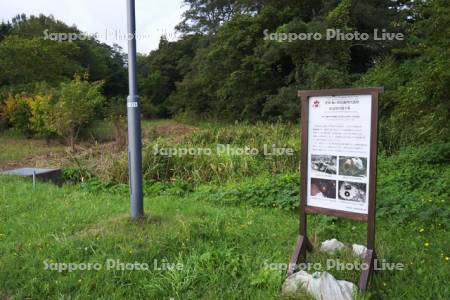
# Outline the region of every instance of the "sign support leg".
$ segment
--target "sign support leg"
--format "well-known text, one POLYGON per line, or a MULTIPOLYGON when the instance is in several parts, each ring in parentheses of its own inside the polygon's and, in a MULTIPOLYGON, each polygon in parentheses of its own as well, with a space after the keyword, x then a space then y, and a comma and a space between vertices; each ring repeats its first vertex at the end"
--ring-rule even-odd
POLYGON ((288 276, 292 275, 295 271, 296 267, 300 262, 304 262, 306 259, 306 251, 307 251, 311 252, 313 248, 312 245, 306 236, 300 235, 299 234, 295 249, 290 261, 288 270, 287 275, 288 276))
MULTIPOLYGON (((367 290, 371 275, 374 271, 375 263, 376 259, 375 244, 375 199, 373 196, 373 200, 369 204, 368 224, 367 231, 367 251, 364 258, 363 264, 367 269, 362 270, 360 276, 359 287, 361 291, 367 290)), ((376 188, 374 184, 372 184, 371 189, 373 190, 376 188)))
POLYGON ((299 231, 300 233, 292 256, 288 267, 287 276, 289 276, 293 274, 295 270, 297 265, 301 262, 305 262, 306 258, 306 251, 312 252, 313 247, 307 236, 307 232, 306 223, 307 225, 306 213, 303 206, 303 200, 302 202, 300 212, 300 226, 299 231))
POLYGON ((370 278, 374 270, 374 266, 376 257, 375 251, 373 250, 368 249, 365 255, 364 261, 363 262, 366 267, 367 265, 367 268, 361 271, 361 274, 359 283, 359 287, 361 291, 365 291, 367 289, 370 278))

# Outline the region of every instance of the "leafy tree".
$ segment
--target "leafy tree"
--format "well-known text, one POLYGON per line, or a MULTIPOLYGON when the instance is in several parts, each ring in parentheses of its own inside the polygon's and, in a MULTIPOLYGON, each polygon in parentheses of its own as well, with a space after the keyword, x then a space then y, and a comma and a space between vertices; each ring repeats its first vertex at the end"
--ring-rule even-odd
POLYGON ((79 29, 74 26, 69 26, 51 16, 40 15, 27 17, 24 13, 12 19, 11 23, 3 23, 0 27, 0 75, 0 85, 18 86, 43 81, 47 82, 54 86, 58 85, 61 81, 70 80, 75 73, 89 73, 92 81, 105 80, 104 91, 105 95, 109 97, 126 94, 127 86, 125 63, 125 56, 120 47, 116 45, 112 46, 101 43, 95 39, 77 40, 70 42, 65 41, 59 42, 44 38, 52 33, 81 33, 79 29), (5 36, 2 42, 3 31, 5 36))
POLYGON ((170 42, 163 38, 161 39, 158 50, 152 51, 148 56, 138 55, 138 78, 139 92, 142 97, 141 99, 143 111, 145 117, 169 117, 170 113, 167 102, 169 97, 176 89, 176 83, 182 80, 184 75, 190 70, 190 64, 195 54, 195 50, 201 37, 199 35, 185 36, 181 41, 174 42, 170 42))
POLYGON ((12 27, 11 23, 7 22, 1 22, 0 25, 0 42, 8 35, 9 35, 12 29, 12 27))
POLYGON ((436 141, 449 141, 450 133, 449 123, 450 115, 450 71, 448 67, 450 63, 450 54, 448 50, 450 46, 449 33, 448 29, 450 24, 450 9, 446 1, 437 0, 433 1, 416 3, 410 7, 410 15, 414 17, 415 21, 407 24, 407 31, 409 36, 406 47, 393 49, 390 55, 364 75, 358 85, 385 85, 385 94, 382 95, 380 109, 380 121, 381 145, 382 149, 393 152, 407 145, 430 144, 436 141), (446 30, 435 30, 440 27, 446 30))
POLYGON ((183 21, 175 28, 178 30, 186 34, 193 33, 212 33, 216 32, 218 28, 226 22, 231 20, 235 16, 239 14, 248 14, 254 12, 257 7, 252 1, 232 0, 184 0, 183 4, 189 7, 183 14, 183 21))
POLYGON ((14 85, 31 83, 41 81, 45 81, 54 84, 71 77, 73 74, 82 70, 75 60, 69 58, 76 55, 79 49, 75 44, 67 43, 59 43, 51 41, 47 41, 40 38, 33 38, 29 39, 23 38, 13 35, 6 37, 0 44, 0 64, 2 67, 0 70, 0 85, 14 85))
MULTIPOLYGON (((385 86, 386 91, 380 102, 380 148, 391 152, 410 144, 430 143, 438 139, 446 141, 450 135, 448 121, 450 112, 449 37, 450 13, 447 0, 416 1, 410 0, 300 0, 186 0, 187 10, 182 21, 177 28, 183 35, 178 41, 170 42, 163 38, 157 50, 138 57, 138 81, 144 117, 168 117, 181 113, 215 117, 226 120, 298 120, 299 102, 296 95, 299 89, 338 88, 352 86, 385 86), (373 36, 374 29, 405 33, 405 41, 380 42, 371 38, 367 41, 342 41, 308 40, 285 42, 266 40, 264 32, 283 34, 291 33, 325 33, 328 28, 336 28, 345 33, 356 31, 373 36)), ((19 93, 44 95, 46 91, 32 94, 37 82, 46 82, 51 88, 71 79, 74 73, 89 72, 91 81, 104 80, 103 91, 108 98, 119 97, 126 91, 125 56, 118 46, 110 47, 95 40, 77 41, 70 44, 42 40, 42 31, 47 28, 52 32, 78 32, 77 27, 71 27, 50 17, 20 15, 10 22, 0 24, 0 97, 6 99, 8 94, 15 95, 19 93)), ((16 101, 8 104, 18 109, 15 120, 28 130, 39 131, 20 121, 30 119, 29 112, 16 101)), ((49 104, 52 109, 59 101, 55 96, 55 103, 49 104)), ((66 99, 72 97, 66 88, 66 99)), ((75 129, 71 134, 59 134, 77 136, 75 129)))

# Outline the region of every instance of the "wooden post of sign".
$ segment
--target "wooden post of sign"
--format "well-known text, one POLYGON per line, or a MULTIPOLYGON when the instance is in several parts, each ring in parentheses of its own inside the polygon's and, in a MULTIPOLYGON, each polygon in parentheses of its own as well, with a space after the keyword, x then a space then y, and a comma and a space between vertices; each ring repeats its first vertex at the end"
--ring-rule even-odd
POLYGON ((297 265, 301 262, 305 261, 307 251, 312 251, 313 247, 308 238, 307 231, 307 213, 313 213, 322 214, 362 221, 368 223, 367 230, 367 250, 363 262, 367 267, 362 270, 359 283, 359 288, 363 291, 367 289, 370 277, 374 269, 374 265, 376 257, 375 246, 375 217, 376 183, 377 143, 378 113, 378 94, 383 92, 383 88, 352 88, 349 89, 311 90, 298 92, 302 102, 301 121, 301 163, 300 168, 301 174, 301 178, 300 182, 301 186, 299 216, 299 234, 293 254, 291 258, 287 274, 288 276, 294 273, 297 265), (361 96, 366 96, 370 95, 371 99, 370 112, 370 146, 370 156, 367 158, 370 165, 367 185, 369 190, 367 198, 368 203, 367 212, 365 213, 308 205, 308 162, 310 153, 308 152, 309 146, 309 118, 310 114, 309 110, 310 106, 309 102, 311 97, 318 97, 361 96))
POLYGON ((299 234, 295 249, 290 261, 287 273, 288 277, 293 274, 297 265, 301 262, 305 262, 306 258, 306 251, 312 251, 313 247, 307 236, 307 225, 306 208, 307 204, 306 197, 307 193, 306 189, 307 183, 307 176, 303 176, 305 170, 307 170, 308 148, 308 139, 306 138, 308 134, 307 127, 305 124, 308 117, 308 109, 302 109, 305 105, 302 101, 301 120, 302 124, 301 131, 301 155, 300 170, 301 176, 300 181, 301 191, 300 195, 299 218, 299 234))

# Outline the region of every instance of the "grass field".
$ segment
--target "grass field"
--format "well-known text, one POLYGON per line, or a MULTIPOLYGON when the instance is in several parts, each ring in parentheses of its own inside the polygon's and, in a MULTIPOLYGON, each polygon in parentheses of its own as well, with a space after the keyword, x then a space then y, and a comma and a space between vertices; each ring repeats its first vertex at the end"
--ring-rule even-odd
MULTIPOLYGON (((128 197, 121 193, 93 192, 86 188, 70 186, 59 188, 49 184, 39 184, 35 190, 30 189, 30 183, 19 179, 1 177, 0 232, 0 288, 3 298, 25 299, 71 298, 134 299, 270 299, 281 297, 279 292, 284 272, 270 266, 287 263, 296 239, 297 217, 292 211, 269 208, 256 208, 244 205, 222 205, 203 197, 200 191, 181 196, 172 195, 146 196, 145 203, 147 214, 145 219, 134 223, 128 219, 128 197), (57 271, 45 270, 46 263, 100 263, 104 267, 98 271, 57 271), (106 270, 107 259, 150 264, 150 271, 106 270), (182 265, 181 270, 154 270, 155 262, 159 269, 165 262, 182 265)), ((394 225, 387 219, 381 219, 377 228, 378 258, 406 265, 403 271, 380 271, 373 279, 370 296, 377 299, 445 299, 449 292, 448 281, 449 277, 448 258, 449 241, 447 231, 438 228, 394 225)), ((333 236, 347 243, 357 242, 364 243, 364 227, 358 223, 313 216, 310 227, 316 243, 333 236)), ((335 276, 356 282, 360 272, 331 270, 335 276)), ((316 252, 309 258, 311 262, 321 262, 325 265, 325 255, 316 252)), ((356 260, 341 252, 337 257, 345 263, 356 260)))
MULTIPOLYGON (((50 184, 40 183, 33 190, 29 181, 8 177, 0 177, 0 299, 90 299, 283 299, 280 289, 298 231, 297 209, 299 191, 296 161, 283 159, 265 161, 260 156, 242 161, 225 156, 155 159, 146 154, 147 167, 158 166, 156 170, 146 170, 145 199, 146 217, 138 222, 130 222, 128 192, 126 185, 93 176, 84 182, 78 182, 78 170, 71 169, 68 177, 73 183, 60 188, 50 184), (100 270, 52 271, 57 266, 62 267, 66 263, 91 264, 100 270), (149 264, 149 270, 120 270, 120 266, 108 268, 108 264, 118 260, 123 263, 149 264), (173 168, 166 176, 160 172, 167 168, 173 168), (161 180, 155 180, 154 174, 160 174, 161 180), (247 163, 247 173, 241 171, 247 163)), ((406 149, 400 153, 389 156, 381 154, 379 160, 376 243, 378 258, 388 263, 402 263, 404 270, 376 272, 368 293, 356 297, 362 299, 448 299, 450 274, 449 261, 450 237, 448 233, 450 176, 449 158, 450 146, 437 144, 429 147, 406 149)), ((293 126, 249 125, 215 126, 200 125, 196 130, 165 121, 145 123, 146 136, 166 145, 212 145, 223 142, 239 147, 246 141, 258 148, 263 141, 279 140, 283 144, 298 147, 298 142, 288 133, 298 130, 293 126), (173 137, 174 132, 187 138, 173 137)), ((317 250, 324 239, 337 238, 351 247, 352 243, 365 244, 365 225, 357 222, 322 216, 312 216, 309 220, 309 234, 317 250)), ((323 271, 327 259, 336 258, 342 263, 359 263, 346 249, 333 256, 327 256, 315 250, 308 258, 308 262, 321 264, 323 271)), ((2 140, 1 152, 19 152, 26 139, 8 137, 2 140)), ((359 271, 329 269, 335 277, 358 283, 359 271)), ((13 158, 3 155, 3 164, 13 159, 48 153, 52 146, 30 147, 31 151, 13 158)), ((91 161, 102 166, 101 154, 90 154, 89 160, 84 158, 92 149, 80 153, 79 164, 91 161)), ((297 295, 297 299, 307 299, 305 295, 297 295)))

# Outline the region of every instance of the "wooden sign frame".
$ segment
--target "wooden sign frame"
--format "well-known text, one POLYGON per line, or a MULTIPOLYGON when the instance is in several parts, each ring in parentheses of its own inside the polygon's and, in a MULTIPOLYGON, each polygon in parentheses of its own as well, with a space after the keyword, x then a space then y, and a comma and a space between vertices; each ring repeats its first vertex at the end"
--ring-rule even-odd
POLYGON ((313 247, 307 236, 307 214, 315 213, 322 214, 366 222, 368 223, 367 230, 367 250, 363 262, 369 267, 361 271, 359 286, 360 290, 366 290, 369 282, 370 276, 374 268, 374 261, 376 257, 375 246, 375 220, 376 186, 377 140, 378 128, 378 104, 379 94, 385 90, 381 87, 374 88, 353 88, 343 89, 309 90, 299 91, 298 95, 301 99, 301 163, 300 167, 301 177, 301 187, 299 217, 299 236, 288 269, 288 276, 292 274, 295 270, 295 266, 306 258, 306 251, 312 251, 313 247), (308 167, 309 113, 309 101, 310 97, 330 96, 354 96, 357 95, 371 95, 370 148, 368 183, 369 190, 368 197, 368 213, 364 214, 312 206, 308 206, 307 201, 308 167))

